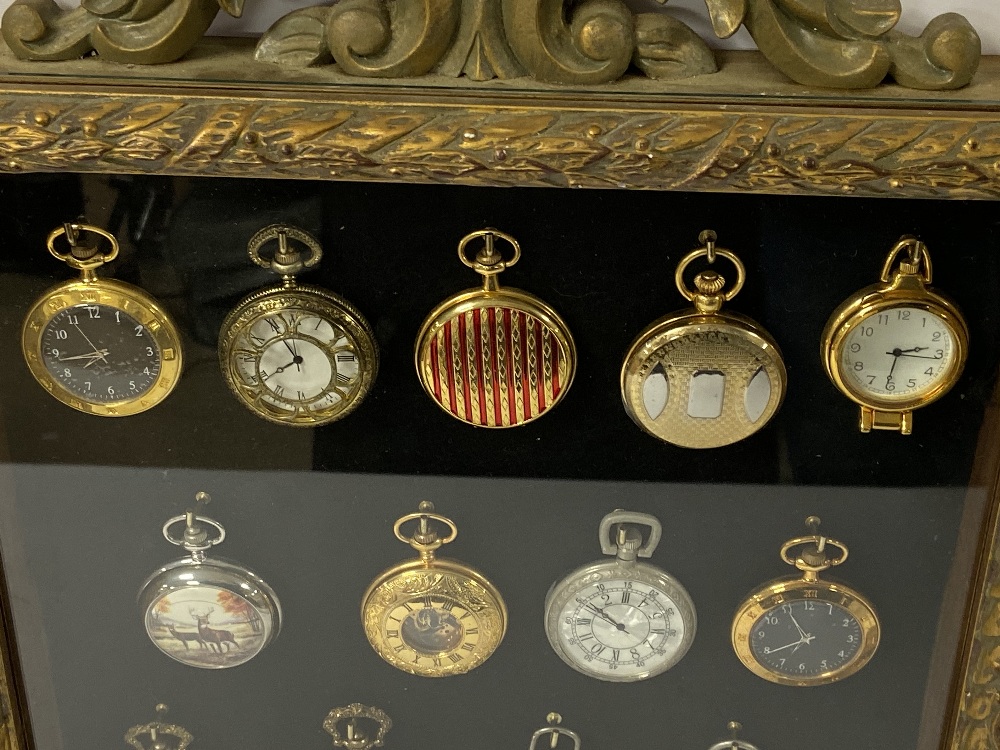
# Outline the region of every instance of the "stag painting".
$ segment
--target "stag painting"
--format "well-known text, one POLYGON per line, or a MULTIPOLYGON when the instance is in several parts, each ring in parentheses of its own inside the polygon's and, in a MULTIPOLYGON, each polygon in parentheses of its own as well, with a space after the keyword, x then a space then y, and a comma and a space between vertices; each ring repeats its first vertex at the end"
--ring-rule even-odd
POLYGON ((171 624, 166 627, 175 638, 183 643, 185 650, 189 650, 188 642, 193 641, 199 644, 199 648, 205 648, 205 643, 198 631, 178 631, 175 626, 171 624))
POLYGON ((219 654, 223 653, 223 645, 226 653, 232 648, 239 648, 232 632, 227 630, 211 628, 208 624, 210 614, 215 611, 213 606, 203 610, 196 610, 190 607, 189 612, 196 621, 200 638, 210 649, 214 649, 219 654))

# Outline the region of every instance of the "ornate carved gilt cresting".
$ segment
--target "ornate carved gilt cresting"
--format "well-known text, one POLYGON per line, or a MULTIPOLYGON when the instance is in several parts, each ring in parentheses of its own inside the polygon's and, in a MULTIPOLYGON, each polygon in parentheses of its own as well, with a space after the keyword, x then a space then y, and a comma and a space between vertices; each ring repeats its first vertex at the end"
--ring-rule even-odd
MULTIPOLYGON (((717 69, 714 53, 694 31, 667 12, 636 13, 621 0, 339 0, 333 4, 297 9, 278 20, 259 40, 254 57, 259 61, 298 67, 336 64, 338 71, 356 77, 411 78, 430 74, 481 80, 529 77, 552 84, 597 85, 615 82, 632 69, 653 79, 678 79, 714 73, 717 69)), ((890 76, 903 86, 924 89, 954 89, 970 84, 981 59, 981 39, 966 18, 950 12, 933 19, 918 38, 894 31, 901 13, 901 0, 705 0, 717 36, 728 37, 745 25, 768 60, 788 77, 804 85, 851 89, 872 88, 890 76)), ((82 0, 80 7, 64 11, 52 0, 16 0, 3 16, 2 35, 16 56, 32 60, 68 60, 94 52, 106 60, 129 63, 161 63, 176 60, 192 49, 221 8, 240 17, 244 0, 82 0)))
MULTIPOLYGON (((336 61, 346 72, 356 75, 416 76, 431 72, 454 76, 464 74, 477 79, 528 75, 545 82, 567 84, 598 84, 612 82, 625 74, 631 64, 650 78, 683 78, 715 72, 715 60, 707 45, 687 26, 666 13, 634 13, 620 0, 492 0, 438 0, 437 6, 430 0, 343 0, 331 9, 312 8, 295 12, 277 22, 262 38, 257 51, 257 60, 303 64, 336 61), (396 50, 407 50, 408 56, 401 60, 396 50), (313 27, 303 34, 306 22, 313 27), (359 56, 370 61, 360 65, 359 56)), ((981 59, 981 40, 966 18, 951 12, 933 19, 920 37, 910 37, 894 30, 901 14, 901 0, 706 0, 714 29, 724 39, 745 25, 768 60, 790 78, 804 85, 850 89, 873 88, 890 75, 903 86, 924 89, 953 89, 969 85, 981 59)))
POLYGON ((104 59, 116 62, 146 64, 171 62, 186 54, 206 32, 222 6, 233 17, 241 16, 244 0, 83 0, 78 8, 64 10, 52 0, 16 0, 4 13, 0 30, 6 43, 19 58, 33 60, 69 60, 94 52, 104 59))

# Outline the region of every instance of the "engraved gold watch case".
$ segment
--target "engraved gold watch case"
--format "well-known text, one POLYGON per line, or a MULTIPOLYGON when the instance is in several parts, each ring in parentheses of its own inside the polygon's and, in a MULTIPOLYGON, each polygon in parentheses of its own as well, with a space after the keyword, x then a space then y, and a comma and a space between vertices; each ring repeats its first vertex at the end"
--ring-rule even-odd
POLYGON ((418 512, 405 515, 394 524, 395 536, 418 552, 420 557, 393 566, 382 573, 371 583, 362 600, 361 615, 366 636, 377 654, 392 666, 411 674, 428 677, 444 677, 466 673, 480 665, 491 656, 503 639, 507 625, 507 607, 496 587, 478 571, 458 561, 436 557, 435 553, 442 545, 454 542, 458 529, 453 521, 434 512, 433 503, 420 502, 418 512), (412 536, 403 535, 403 527, 411 523, 417 524, 412 536), (446 536, 439 536, 439 528, 444 528, 446 536))
POLYGON ((732 300, 743 288, 746 277, 745 266, 733 252, 715 247, 716 234, 708 229, 698 239, 705 245, 684 257, 676 269, 675 282, 682 296, 693 303, 693 307, 667 316, 648 326, 634 341, 625 358, 621 372, 621 393, 626 412, 646 433, 680 447, 702 449, 723 447, 743 440, 763 428, 779 410, 786 390, 787 372, 778 346, 768 332, 749 317, 722 310, 723 304, 732 300), (720 257, 734 265, 738 277, 731 286, 713 267, 696 274, 693 291, 683 278, 689 266, 704 257, 712 267, 720 257))
POLYGON ((909 436, 913 429, 913 411, 937 401, 953 388, 959 379, 966 363, 969 346, 968 324, 956 304, 945 295, 930 288, 933 278, 931 257, 926 245, 913 237, 904 237, 893 247, 883 266, 880 282, 859 291, 834 311, 824 330, 821 346, 821 355, 827 374, 842 393, 860 406, 860 431, 866 434, 874 430, 897 431, 909 436))
POLYGON ((196 494, 196 508, 169 519, 163 526, 162 534, 169 543, 184 548, 188 555, 166 564, 150 575, 142 586, 137 598, 147 634, 156 647, 172 659, 189 666, 206 669, 233 668, 252 659, 276 638, 281 628, 282 610, 275 591, 258 575, 239 564, 207 556, 207 552, 225 540, 225 529, 220 523, 197 512, 211 500, 206 492, 196 494))
POLYGON ((812 516, 805 520, 811 534, 789 540, 781 547, 782 561, 800 570, 803 575, 777 579, 753 591, 737 610, 731 628, 732 645, 738 657, 751 672, 774 683, 798 687, 825 685, 842 680, 858 672, 872 660, 880 642, 880 623, 873 606, 865 596, 844 584, 820 579, 820 573, 844 563, 848 557, 848 547, 841 542, 819 534, 820 518, 812 516), (769 645, 775 637, 780 645, 769 645))
POLYGON ((514 288, 500 288, 498 274, 520 261, 521 247, 513 237, 492 228, 470 233, 459 242, 458 253, 461 262, 483 276, 483 288, 466 290, 445 300, 430 313, 419 330, 415 348, 415 362, 418 376, 427 394, 449 415, 474 426, 493 428, 517 427, 532 421, 547 412, 564 398, 572 383, 576 366, 576 349, 568 327, 551 306, 534 295, 514 288), (495 246, 498 238, 513 247, 513 255, 506 259, 495 246), (470 259, 469 245, 481 237, 486 244, 470 259))
POLYGON ((117 257, 120 247, 114 235, 98 227, 85 224, 69 223, 50 232, 46 242, 50 254, 81 273, 81 278, 59 284, 42 295, 30 309, 22 327, 22 351, 32 375, 56 400, 86 414, 113 417, 128 416, 143 412, 162 402, 176 386, 182 369, 182 348, 177 326, 158 302, 138 287, 116 280, 98 277, 97 270, 117 257), (56 247, 65 237, 66 251, 56 247), (107 241, 104 248, 95 238, 107 241))
POLYGON ((350 302, 326 289, 297 283, 296 275, 319 264, 323 252, 316 238, 301 229, 284 225, 271 225, 257 232, 247 245, 252 262, 281 276, 282 283, 257 291, 243 299, 223 322, 219 340, 219 357, 226 382, 239 401, 260 417, 279 424, 298 427, 317 427, 343 418, 356 409, 370 391, 378 370, 378 348, 369 322, 350 302), (260 253, 270 243, 278 244, 270 259, 260 253), (307 253, 290 247, 290 239, 304 245, 307 253))
POLYGON ((633 682, 651 678, 673 667, 684 657, 694 641, 697 619, 694 603, 683 585, 666 571, 640 559, 652 557, 662 536, 662 527, 656 516, 618 509, 604 516, 599 525, 598 542, 603 553, 614 558, 585 564, 552 585, 545 599, 545 629, 551 647, 567 665, 587 676, 610 682, 633 682), (644 539, 643 529, 649 530, 644 539))

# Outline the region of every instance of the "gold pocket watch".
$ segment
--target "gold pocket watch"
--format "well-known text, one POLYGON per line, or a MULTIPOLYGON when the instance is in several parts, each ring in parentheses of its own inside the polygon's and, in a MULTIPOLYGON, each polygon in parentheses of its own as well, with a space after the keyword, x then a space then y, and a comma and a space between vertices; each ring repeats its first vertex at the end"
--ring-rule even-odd
MULTIPOLYGON (((207 552, 226 538, 225 529, 216 521, 190 510, 168 520, 163 527, 163 536, 172 544, 183 547, 190 555, 168 563, 150 575, 139 592, 138 601, 148 636, 161 651, 173 659, 189 666, 210 669, 235 667, 252 659, 276 637, 281 627, 281 608, 274 590, 256 574, 240 565, 219 559, 208 559, 207 552)), ((196 494, 196 504, 207 504, 210 499, 206 492, 196 494)))
POLYGON ((969 328, 958 307, 946 296, 929 288, 933 277, 931 258, 926 245, 912 237, 904 237, 891 251, 885 262, 879 283, 861 290, 843 303, 832 315, 823 333, 821 355, 828 375, 839 390, 861 407, 860 428, 863 433, 879 430, 899 431, 906 436, 912 433, 914 409, 926 406, 942 397, 956 384, 964 368, 969 349, 969 328))
POLYGON ((810 535, 789 540, 782 546, 780 554, 785 563, 796 567, 803 575, 774 580, 752 592, 736 613, 731 630, 732 644, 739 658, 750 671, 767 680, 780 684, 801 687, 833 683, 856 673, 872 659, 880 641, 880 624, 873 607, 863 595, 843 584, 820 580, 819 573, 846 562, 849 549, 841 542, 818 534, 819 518, 811 517, 806 520, 810 535))
POLYGON ((651 678, 671 668, 682 659, 693 643, 697 620, 693 600, 678 580, 660 568, 638 559, 651 557, 662 535, 662 527, 657 518, 649 514, 617 510, 603 517, 599 527, 599 542, 602 552, 615 558, 593 562, 575 570, 552 586, 545 600, 545 626, 549 643, 562 660, 572 668, 591 677, 611 682, 632 682, 651 678), (642 527, 649 528, 648 538, 643 542, 642 527))
POLYGON ((751 318, 720 309, 743 289, 746 275, 744 265, 734 253, 715 246, 716 233, 705 230, 698 239, 705 245, 682 259, 675 272, 676 288, 695 306, 667 316, 651 324, 634 340, 621 369, 621 394, 627 414, 646 432, 668 443, 689 448, 717 448, 741 441, 763 428, 777 412, 785 395, 787 376, 780 350, 770 334, 751 318), (704 257, 711 266, 721 257, 729 261, 738 273, 735 283, 727 287, 727 280, 712 268, 696 274, 693 291, 683 278, 690 264, 704 257))
POLYGON ((436 550, 457 538, 457 528, 453 521, 435 513, 433 503, 420 502, 418 512, 402 516, 394 525, 394 535, 419 553, 419 557, 388 568, 373 581, 363 597, 361 612, 365 633, 373 648, 386 662, 403 671, 426 677, 443 677, 465 673, 479 666, 492 655, 504 637, 507 625, 507 607, 496 587, 478 571, 460 562, 436 557, 436 550), (416 521, 417 527, 412 536, 404 536, 403 526, 416 521), (441 537, 431 522, 446 527, 447 536, 441 537))
POLYGON ((79 279, 65 282, 47 291, 31 308, 22 327, 22 351, 33 377, 57 400, 81 412, 102 416, 129 416, 148 410, 166 398, 177 384, 181 372, 182 352, 178 329, 159 303, 139 288, 120 281, 97 277, 97 269, 118 257, 119 245, 113 234, 94 226, 68 223, 48 234, 47 247, 51 254, 82 274, 79 279), (109 246, 103 250, 96 242, 82 243, 81 238, 88 234, 106 240, 109 246), (67 250, 57 249, 57 241, 66 238, 67 250))
POLYGON ((323 288, 298 284, 295 275, 318 264, 323 252, 317 240, 303 230, 283 225, 270 225, 252 236, 247 248, 252 262, 281 276, 282 283, 250 294, 224 319, 219 340, 219 356, 226 381, 241 403, 262 418, 282 425, 314 427, 344 418, 360 404, 370 390, 378 369, 378 349, 369 323, 350 302, 323 288), (262 248, 275 240, 278 246, 270 260, 261 255, 262 248), (289 246, 289 240, 295 240, 308 248, 308 255, 289 246))
POLYGON ((576 349, 567 325, 547 303, 522 290, 499 287, 498 274, 519 262, 522 248, 513 237, 492 228, 471 233, 459 242, 458 252, 461 262, 483 276, 483 288, 466 290, 445 300, 430 313, 420 329, 415 348, 416 371, 426 392, 441 408, 454 417, 474 426, 500 428, 521 426, 546 413, 564 397, 572 383, 576 366, 576 349), (501 238, 513 248, 513 255, 506 260, 494 245, 501 238), (486 242, 472 259, 466 250, 472 241, 479 238, 486 242))

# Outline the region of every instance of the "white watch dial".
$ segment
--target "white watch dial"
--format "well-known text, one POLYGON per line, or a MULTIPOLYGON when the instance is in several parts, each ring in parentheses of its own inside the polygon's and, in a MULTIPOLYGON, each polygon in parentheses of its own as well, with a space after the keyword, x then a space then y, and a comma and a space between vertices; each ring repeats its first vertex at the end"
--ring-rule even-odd
POLYGON ((663 591, 640 581, 612 579, 584 587, 566 602, 559 614, 558 637, 563 655, 580 671, 604 679, 614 680, 643 679, 661 671, 674 663, 682 646, 686 644, 684 619, 681 613, 681 605, 663 591))
POLYGON ((920 397, 937 388, 952 369, 957 354, 954 333, 943 319, 920 308, 899 307, 872 314, 852 329, 844 340, 841 350, 841 368, 845 383, 858 394, 874 396, 883 401, 905 402, 920 397))
POLYGON ((234 354, 236 370, 247 385, 261 386, 259 398, 271 406, 289 413, 326 410, 351 397, 358 382, 361 368, 356 348, 343 329, 326 319, 307 313, 287 310, 259 317, 237 340, 234 354))

